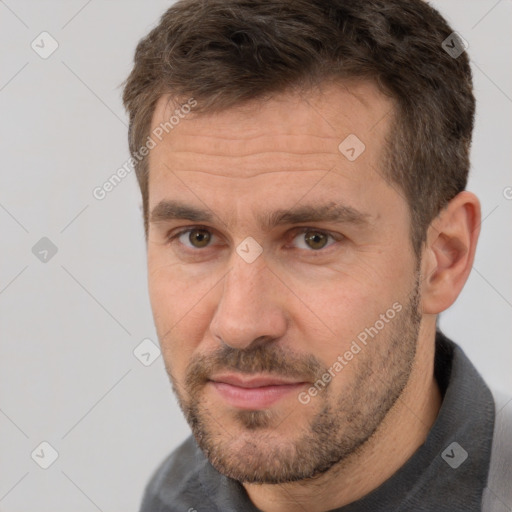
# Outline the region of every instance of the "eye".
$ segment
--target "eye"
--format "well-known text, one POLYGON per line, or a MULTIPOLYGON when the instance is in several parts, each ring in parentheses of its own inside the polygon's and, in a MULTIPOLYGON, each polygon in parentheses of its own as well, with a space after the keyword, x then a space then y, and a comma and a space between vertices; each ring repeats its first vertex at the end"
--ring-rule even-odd
POLYGON ((211 232, 206 228, 198 226, 180 231, 168 238, 171 243, 176 239, 183 245, 189 248, 194 249, 201 249, 208 246, 213 236, 211 232))
MULTIPOLYGON (((323 231, 309 227, 294 229, 293 240, 298 239, 296 248, 310 252, 318 252, 334 244, 335 242, 344 239, 343 235, 336 235, 323 231), (331 238, 331 243, 328 242, 331 238)), ((182 245, 191 250, 203 249, 208 247, 215 236, 207 227, 199 226, 184 229, 174 234, 169 236, 169 243, 176 243, 176 239, 182 245)))
POLYGON ((327 245, 329 238, 333 240, 334 242, 342 238, 342 234, 337 237, 329 233, 312 228, 305 228, 301 228, 299 232, 293 237, 303 243, 298 245, 298 248, 315 252, 319 251, 333 244, 327 245))

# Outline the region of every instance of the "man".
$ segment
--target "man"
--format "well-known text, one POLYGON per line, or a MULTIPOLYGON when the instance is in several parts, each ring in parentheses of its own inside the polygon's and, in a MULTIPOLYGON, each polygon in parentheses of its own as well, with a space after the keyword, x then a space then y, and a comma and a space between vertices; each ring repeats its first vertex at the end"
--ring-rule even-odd
POLYGON ((462 350, 436 328, 437 316, 456 300, 471 270, 481 223, 479 200, 466 187, 474 109, 470 67, 463 43, 436 11, 421 0, 297 0, 293 1, 183 0, 170 7, 154 30, 139 43, 123 99, 130 116, 130 148, 142 193, 147 244, 150 299, 167 372, 193 435, 164 461, 146 488, 141 511, 155 511, 451 511, 509 510, 512 504, 505 484, 508 459, 502 459, 496 472, 493 448, 511 445, 502 432, 502 408, 462 350))

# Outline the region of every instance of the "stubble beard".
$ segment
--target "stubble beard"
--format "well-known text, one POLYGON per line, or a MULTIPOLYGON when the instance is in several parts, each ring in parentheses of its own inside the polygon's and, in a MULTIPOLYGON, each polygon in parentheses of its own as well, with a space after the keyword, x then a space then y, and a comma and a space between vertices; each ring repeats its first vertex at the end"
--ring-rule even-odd
POLYGON ((332 396, 330 385, 312 399, 310 404, 302 405, 298 400, 284 410, 231 410, 227 421, 207 404, 202 394, 205 382, 214 369, 228 369, 248 373, 264 372, 284 376, 311 376, 314 383, 326 370, 314 356, 300 356, 291 367, 289 358, 276 347, 263 345, 249 351, 241 351, 227 346, 212 356, 195 360, 188 368, 184 385, 178 386, 168 367, 167 371, 180 406, 199 446, 210 462, 221 473, 242 483, 277 484, 297 481, 317 476, 338 465, 360 449, 374 434, 407 385, 414 362, 421 320, 419 311, 420 283, 418 277, 407 304, 395 318, 347 364, 356 365, 353 380, 347 382, 339 396, 332 396), (303 418, 311 413, 311 406, 319 409, 305 426, 303 418), (288 430, 298 424, 301 428, 292 435, 288 430))

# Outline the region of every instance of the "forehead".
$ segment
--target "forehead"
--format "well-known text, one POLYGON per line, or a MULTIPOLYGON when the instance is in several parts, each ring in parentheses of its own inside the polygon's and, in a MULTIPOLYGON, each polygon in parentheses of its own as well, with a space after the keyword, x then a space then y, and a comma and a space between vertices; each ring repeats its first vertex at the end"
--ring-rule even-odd
POLYGON ((175 112, 181 107, 167 96, 161 97, 156 106, 152 121, 151 134, 160 128, 160 139, 149 154, 149 199, 150 209, 162 200, 187 198, 188 203, 201 207, 201 198, 209 195, 211 203, 228 201, 228 207, 239 212, 246 205, 270 206, 274 202, 279 205, 287 194, 291 203, 299 201, 302 194, 314 187, 312 199, 329 194, 328 200, 343 199, 346 206, 363 205, 372 201, 364 192, 376 186, 386 186, 382 173, 382 150, 393 112, 393 103, 371 83, 326 84, 310 93, 284 93, 263 101, 256 101, 216 113, 175 112), (168 121, 174 116, 172 127, 168 121))
MULTIPOLYGON (((324 83, 309 91, 286 92, 274 95, 271 99, 257 100, 214 113, 205 112, 181 114, 179 118, 175 114, 181 104, 168 95, 162 96, 157 102, 151 124, 151 131, 168 125, 162 134, 166 148, 182 151, 194 146, 194 141, 225 151, 227 155, 235 155, 249 152, 271 142, 277 150, 293 150, 306 143, 305 149, 326 149, 339 156, 338 144, 349 134, 356 135, 370 149, 378 149, 393 112, 393 105, 390 98, 382 94, 372 82, 348 82, 344 83, 324 83), (169 121, 174 115, 173 125, 169 128, 169 121)), ((181 102, 187 103, 188 98, 181 102)))

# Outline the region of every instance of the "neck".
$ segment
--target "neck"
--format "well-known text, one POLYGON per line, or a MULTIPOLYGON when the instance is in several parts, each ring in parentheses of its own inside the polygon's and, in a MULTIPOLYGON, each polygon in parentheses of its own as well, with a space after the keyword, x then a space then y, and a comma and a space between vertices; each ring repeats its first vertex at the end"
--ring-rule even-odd
POLYGON ((276 485, 243 484, 254 505, 265 512, 295 512, 299 503, 304 510, 311 512, 322 512, 344 506, 361 498, 379 486, 395 473, 415 452, 424 442, 437 417, 442 401, 440 390, 434 376, 435 331, 428 338, 428 343, 419 342, 416 360, 408 384, 373 436, 354 453, 318 477, 298 482, 276 485))

